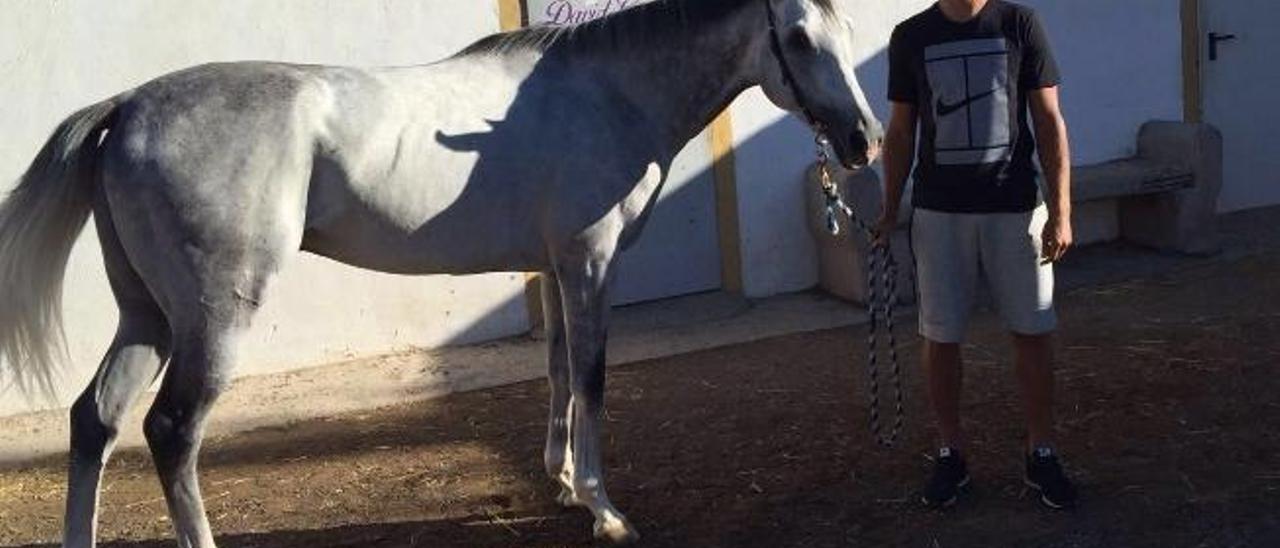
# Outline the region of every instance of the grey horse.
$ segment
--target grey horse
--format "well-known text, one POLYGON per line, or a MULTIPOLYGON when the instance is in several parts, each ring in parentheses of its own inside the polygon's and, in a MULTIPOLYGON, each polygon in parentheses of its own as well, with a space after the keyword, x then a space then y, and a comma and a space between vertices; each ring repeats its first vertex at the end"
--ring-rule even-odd
POLYGON ((841 163, 854 168, 874 160, 882 131, 853 75, 852 23, 831 0, 660 0, 564 30, 539 27, 487 37, 448 59, 421 66, 367 69, 255 62, 204 65, 172 73, 77 112, 60 125, 0 209, 0 346, 5 372, 27 393, 50 387, 57 362, 61 284, 70 248, 92 212, 119 313, 118 331, 95 377, 71 409, 71 446, 64 547, 94 547, 100 478, 124 415, 150 383, 164 375, 144 425, 180 547, 215 547, 197 481, 197 458, 207 414, 232 377, 238 345, 274 276, 298 249, 359 267, 401 274, 542 271, 551 397, 545 463, 547 473, 562 486, 561 502, 592 511, 596 536, 623 543, 637 533, 606 496, 600 459, 609 282, 617 254, 637 239, 677 152, 745 89, 760 84, 771 101, 825 130, 841 163))

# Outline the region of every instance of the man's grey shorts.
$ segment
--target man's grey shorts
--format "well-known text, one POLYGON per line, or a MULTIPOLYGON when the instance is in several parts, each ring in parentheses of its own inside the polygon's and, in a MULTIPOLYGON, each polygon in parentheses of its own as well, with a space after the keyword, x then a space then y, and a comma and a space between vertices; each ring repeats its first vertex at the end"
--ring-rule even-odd
POLYGON ((1056 317, 1053 306, 1054 278, 1052 265, 1041 264, 1041 235, 1047 219, 1047 209, 1042 205, 1031 212, 1020 213, 987 213, 977 214, 949 213, 920 209, 914 211, 911 235, 916 261, 919 290, 919 328, 922 336, 937 343, 958 343, 963 341, 980 280, 985 279, 996 306, 1008 329, 1015 333, 1029 335, 1045 334, 1056 329, 1056 317))

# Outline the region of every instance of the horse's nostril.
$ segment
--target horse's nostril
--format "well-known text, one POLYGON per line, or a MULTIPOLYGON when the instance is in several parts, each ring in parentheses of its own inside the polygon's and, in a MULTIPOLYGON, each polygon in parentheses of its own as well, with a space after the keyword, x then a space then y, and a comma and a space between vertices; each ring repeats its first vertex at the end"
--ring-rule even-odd
POLYGON ((854 150, 859 151, 859 152, 868 150, 872 146, 872 142, 868 140, 868 136, 862 131, 855 131, 851 137, 850 142, 854 150))

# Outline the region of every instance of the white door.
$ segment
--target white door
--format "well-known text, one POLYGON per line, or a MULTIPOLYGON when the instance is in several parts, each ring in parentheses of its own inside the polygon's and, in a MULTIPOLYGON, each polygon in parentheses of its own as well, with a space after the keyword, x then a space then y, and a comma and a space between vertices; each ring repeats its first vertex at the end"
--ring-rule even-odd
POLYGON ((1218 208, 1224 212, 1280 204, 1280 61, 1275 57, 1280 43, 1280 0, 1203 0, 1201 30, 1203 47, 1201 53, 1205 120, 1222 130, 1224 140, 1224 183, 1218 208))
MULTIPOLYGON (((690 142, 675 160, 658 202, 639 239, 619 257, 618 276, 612 290, 613 304, 627 304, 720 289, 721 271, 710 141, 705 131, 690 142)), ((570 24, 584 22, 642 2, 637 0, 527 0, 525 6, 530 24, 570 24)))

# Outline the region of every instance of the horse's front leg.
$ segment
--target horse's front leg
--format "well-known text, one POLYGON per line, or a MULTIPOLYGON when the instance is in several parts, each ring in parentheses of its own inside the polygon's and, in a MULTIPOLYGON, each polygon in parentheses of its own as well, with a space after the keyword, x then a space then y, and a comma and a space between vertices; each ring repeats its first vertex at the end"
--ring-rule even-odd
POLYGON ((541 288, 547 349, 547 361, 550 395, 547 437, 544 453, 544 463, 547 474, 562 487, 558 500, 567 505, 572 504, 572 468, 567 458, 571 451, 569 438, 570 404, 571 399, 569 358, 565 330, 565 320, 558 277, 552 272, 543 273, 541 288))
POLYGON ((638 535, 622 514, 609 502, 604 485, 601 458, 601 435, 604 405, 605 364, 608 309, 607 290, 612 253, 583 253, 576 259, 557 261, 557 274, 561 289, 570 372, 569 435, 571 440, 570 465, 565 469, 570 477, 571 495, 564 502, 583 506, 591 511, 595 518, 594 533, 597 538, 604 538, 619 543, 635 541, 638 535))

